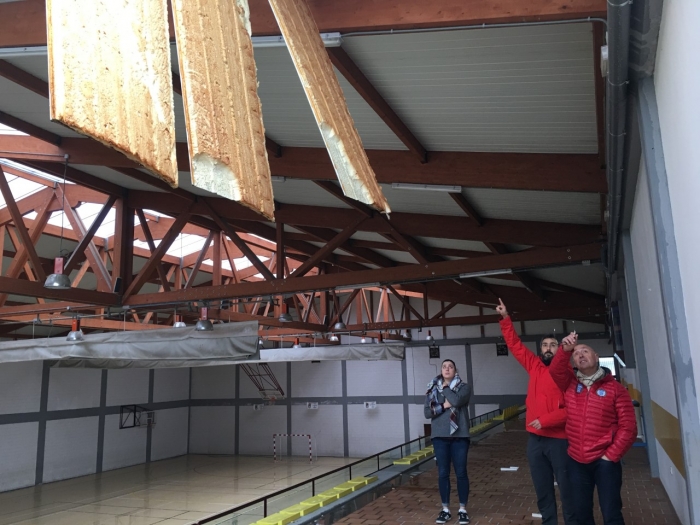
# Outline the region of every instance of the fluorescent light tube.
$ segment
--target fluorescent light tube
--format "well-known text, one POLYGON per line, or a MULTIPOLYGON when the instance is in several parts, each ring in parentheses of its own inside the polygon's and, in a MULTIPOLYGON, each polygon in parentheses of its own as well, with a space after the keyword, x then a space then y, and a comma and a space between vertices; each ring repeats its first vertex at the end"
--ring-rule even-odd
POLYGON ((511 274, 513 273, 511 269, 499 269, 497 270, 489 270, 478 272, 473 272, 460 274, 459 278, 463 279, 479 277, 495 276, 496 275, 511 274))
MULTIPOLYGON (((279 35, 280 36, 266 36, 252 37, 253 47, 256 48, 263 48, 286 47, 286 43, 283 36, 279 35)), ((334 32, 332 33, 321 33, 320 35, 325 47, 340 47, 342 39, 339 32, 334 32)))
POLYGON ((438 191, 452 193, 461 193, 462 190, 461 186, 441 185, 423 184, 401 183, 392 183, 392 189, 414 190, 425 191, 438 191))

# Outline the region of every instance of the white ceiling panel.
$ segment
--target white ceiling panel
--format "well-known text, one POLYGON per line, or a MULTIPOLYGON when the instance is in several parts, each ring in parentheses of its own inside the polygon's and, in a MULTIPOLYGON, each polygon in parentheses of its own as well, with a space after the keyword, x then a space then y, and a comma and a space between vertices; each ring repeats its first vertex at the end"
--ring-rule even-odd
POLYGON ((454 201, 447 192, 439 191, 426 191, 399 189, 393 189, 391 184, 381 184, 382 190, 390 205, 392 212, 396 212, 461 216, 465 215, 461 209, 454 201))
POLYGON ((414 238, 428 247, 442 248, 457 249, 475 251, 490 253, 490 251, 482 242, 465 240, 451 239, 444 239, 418 236, 414 238))
POLYGON ((575 153, 596 153, 597 147, 592 25, 580 24, 344 37, 343 46, 372 83, 428 150, 575 153))
POLYGON ((277 182, 273 181, 273 191, 275 201, 282 203, 339 208, 351 208, 349 206, 320 187, 312 181, 287 178, 284 182, 277 182))
POLYGON ((512 190, 477 188, 463 188, 463 194, 479 214, 484 218, 552 222, 561 222, 592 225, 600 224, 600 194, 586 193, 512 190))
POLYGON ((588 266, 579 265, 539 270, 534 270, 530 272, 537 278, 580 289, 597 293, 603 295, 606 293, 606 279, 604 271, 601 264, 592 264, 588 266))

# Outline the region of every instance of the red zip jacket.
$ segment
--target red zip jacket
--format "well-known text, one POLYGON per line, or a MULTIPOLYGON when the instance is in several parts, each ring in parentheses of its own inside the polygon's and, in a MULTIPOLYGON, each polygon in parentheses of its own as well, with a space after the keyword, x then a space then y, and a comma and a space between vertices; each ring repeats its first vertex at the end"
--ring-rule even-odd
POLYGON ((508 317, 500 321, 501 330, 507 345, 513 355, 528 373, 530 377, 526 401, 526 424, 528 425, 538 418, 542 427, 540 430, 526 425, 527 430, 534 434, 547 437, 566 439, 565 427, 566 412, 564 396, 553 380, 546 365, 530 350, 523 344, 515 331, 511 319, 508 317))
POLYGON ((626 389, 614 379, 607 369, 605 375, 588 389, 577 380, 575 373, 569 364, 571 353, 565 351, 560 347, 550 366, 551 377, 565 394, 567 410, 566 432, 569 442, 568 454, 579 463, 590 463, 606 455, 611 461, 618 462, 632 446, 636 439, 637 433, 636 419, 631 399, 626 389))

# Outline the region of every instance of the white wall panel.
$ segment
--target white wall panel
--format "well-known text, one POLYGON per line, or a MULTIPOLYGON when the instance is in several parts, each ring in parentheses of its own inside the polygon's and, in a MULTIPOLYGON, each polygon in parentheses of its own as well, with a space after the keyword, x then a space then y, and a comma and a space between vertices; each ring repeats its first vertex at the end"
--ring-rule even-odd
POLYGON ((240 433, 239 440, 239 454, 244 455, 272 455, 272 433, 287 433, 287 421, 286 406, 266 406, 261 410, 254 410, 254 406, 242 406, 239 410, 240 423, 239 428, 240 433))
POLYGON ((116 406, 132 404, 144 404, 148 402, 149 379, 149 369, 129 368, 125 369, 113 369, 108 371, 107 386, 107 406, 116 406))
POLYGON ((455 363, 460 376, 463 381, 468 381, 466 361, 466 353, 464 345, 456 346, 440 346, 440 359, 429 359, 428 347, 410 347, 406 349, 406 360, 408 383, 408 395, 425 395, 428 383, 435 377, 441 373, 441 364, 444 359, 452 359, 455 363))
POLYGON ((0 365, 0 414, 38 412, 40 408, 40 399, 43 362, 20 362, 18 363, 8 363, 0 365))
POLYGON ((98 407, 100 403, 100 391, 102 371, 97 369, 73 368, 51 368, 50 373, 48 404, 48 410, 60 410, 82 408, 98 407))
POLYGON ((398 404, 378 404, 376 409, 366 409, 363 404, 348 405, 348 428, 349 456, 354 457, 364 457, 401 444, 405 442, 403 406, 398 404))
POLYGON ((189 454, 235 454, 235 406, 212 406, 210 407, 191 407, 189 454))
POLYGON ((659 468, 659 476, 674 507, 683 525, 691 523, 689 516, 686 482, 669 457, 659 442, 655 440, 654 444, 657 449, 657 453, 659 468))
POLYGON ((94 417, 47 421, 46 434, 43 479, 44 483, 94 473, 96 469, 98 427, 99 417, 94 417))
POLYGON ((380 396, 403 395, 402 380, 401 361, 347 361, 346 369, 347 373, 347 388, 349 396, 361 396, 365 397, 380 396))
POLYGON ((408 405, 409 419, 410 440, 412 440, 425 435, 424 424, 430 424, 430 420, 425 418, 423 404, 419 405, 408 405))
MULTIPOLYGON (((240 376, 240 380, 241 382, 239 392, 241 398, 254 398, 259 399, 260 395, 258 390, 253 383, 241 369, 240 376)), ((270 363, 270 368, 284 391, 288 396, 287 377, 287 363, 270 363)))
POLYGON ((180 408, 155 411, 156 420, 156 424, 153 428, 152 437, 151 460, 157 460, 182 455, 187 453, 188 428, 189 410, 188 406, 180 408))
POLYGON ((119 414, 114 414, 105 416, 104 442, 103 453, 103 469, 104 471, 142 463, 145 463, 147 450, 147 427, 142 427, 119 429, 119 414))
POLYGON ((192 369, 192 399, 231 399, 235 397, 235 373, 236 369, 235 365, 196 367, 192 369))
MULTIPOLYGON (((312 434, 312 447, 315 455, 343 457, 344 453, 343 422, 342 416, 343 412, 343 405, 320 405, 318 409, 309 409, 304 405, 292 405, 292 433, 312 434)), ((292 438, 292 454, 304 456, 308 454, 308 441, 304 438, 292 438)))
POLYGON ((0 492, 33 485, 35 481, 38 431, 38 422, 0 425, 0 492))
MULTIPOLYGON (((473 389, 473 394, 482 395, 525 395, 529 378, 525 371, 512 355, 504 356, 496 356, 496 344, 471 345, 474 384, 473 389)), ((526 343, 527 348, 534 349, 534 343, 526 343)))
POLYGON ((189 398, 190 368, 164 368, 155 370, 153 400, 155 402, 161 402, 181 400, 185 400, 189 398))
POLYGON ((640 170, 634 204, 630 231, 643 335, 648 370, 654 372, 649 374, 650 393, 652 399, 674 416, 678 415, 674 389, 670 387, 674 384, 670 361, 670 356, 661 293, 657 258, 645 166, 643 161, 640 170))
POLYGON ((291 395, 294 397, 338 397, 342 395, 342 361, 322 361, 317 363, 305 362, 295 362, 291 363, 292 382, 291 395))

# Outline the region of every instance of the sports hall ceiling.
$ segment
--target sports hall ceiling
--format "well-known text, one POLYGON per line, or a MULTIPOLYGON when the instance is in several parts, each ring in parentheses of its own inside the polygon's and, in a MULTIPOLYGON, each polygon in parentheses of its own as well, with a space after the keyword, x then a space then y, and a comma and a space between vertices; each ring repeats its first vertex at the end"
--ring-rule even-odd
MULTIPOLYGON (((340 32, 342 46, 327 48, 368 157, 393 212, 387 217, 344 197, 286 47, 254 47, 276 206, 276 224, 241 206, 191 185, 182 99, 178 91, 177 56, 172 42, 180 188, 173 189, 119 153, 50 121, 44 1, 20 0, 0 5, 0 160, 14 205, 3 201, 0 216, 4 248, 0 293, 0 332, 3 337, 25 337, 37 330, 37 314, 67 331, 66 308, 85 316, 82 326, 92 329, 142 329, 172 325, 173 307, 196 318, 198 305, 208 304, 211 318, 259 320, 274 333, 327 332, 352 300, 360 304, 368 288, 400 305, 390 321, 363 324, 366 331, 455 324, 445 312, 431 318, 414 306, 424 298, 441 302, 447 310, 461 304, 488 309, 468 322, 494 322, 489 309, 501 296, 521 319, 565 318, 602 322, 605 311, 605 274, 599 261, 605 237, 604 86, 598 57, 605 24, 606 5, 602 0, 525 1, 313 0, 309 2, 321 33, 340 32), (61 250, 68 260, 73 290, 46 290, 41 282, 61 250), (283 327, 276 318, 287 308, 295 321, 283 327)), ((280 33, 265 0, 250 0, 253 37, 280 33)))

